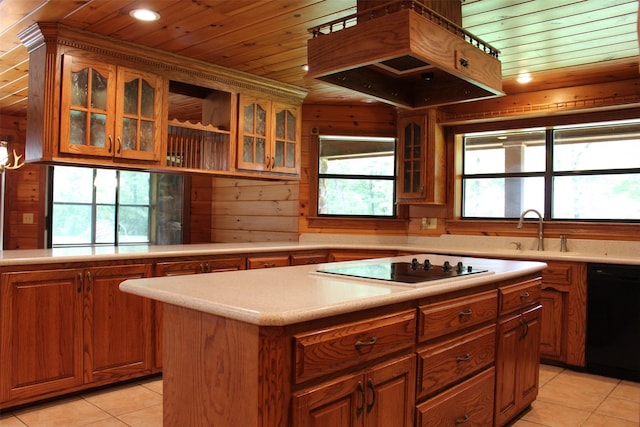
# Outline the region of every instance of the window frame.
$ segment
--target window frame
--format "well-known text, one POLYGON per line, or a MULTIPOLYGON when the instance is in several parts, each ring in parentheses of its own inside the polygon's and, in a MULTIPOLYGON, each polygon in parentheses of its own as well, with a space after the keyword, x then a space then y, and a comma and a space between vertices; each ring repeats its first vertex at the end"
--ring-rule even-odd
MULTIPOLYGON (((307 224, 309 228, 324 228, 360 230, 396 231, 407 227, 409 222, 408 217, 408 207, 404 205, 400 205, 393 201, 396 208, 394 217, 366 216, 318 215, 318 206, 319 156, 320 132, 315 131, 309 138, 309 213, 307 217, 307 224)), ((375 135, 359 134, 360 137, 378 137, 386 135, 375 135)), ((339 135, 356 137, 356 135, 345 133, 339 135)), ((394 176, 394 187, 397 186, 397 177, 394 176)), ((395 168, 397 173, 397 150, 395 168)), ((389 136, 388 137, 397 139, 397 135, 389 136)))
MULTIPOLYGON (((54 191, 54 171, 55 165, 49 168, 49 195, 47 202, 49 215, 47 215, 47 248, 81 247, 120 246, 151 245, 153 240, 152 231, 152 226, 154 206, 152 195, 153 178, 151 173, 149 173, 149 196, 147 204, 142 204, 120 203, 120 174, 121 170, 115 170, 116 174, 117 187, 113 204, 105 203, 98 203, 96 197, 96 190, 93 186, 91 203, 71 202, 56 203, 53 197, 54 191), (91 211, 91 227, 90 236, 91 242, 60 244, 53 244, 53 209, 56 204, 74 205, 81 206, 89 206, 91 211), (147 234, 148 238, 146 242, 121 242, 119 238, 119 216, 121 207, 146 207, 148 213, 147 230, 147 234), (112 206, 114 209, 113 241, 102 243, 96 241, 97 231, 97 211, 99 206, 112 206)), ((64 165, 71 167, 78 167, 92 170, 92 182, 95 181, 99 169, 98 167, 84 166, 64 165)))
POLYGON ((456 162, 451 165, 456 171, 453 183, 455 190, 455 204, 449 211, 448 225, 452 226, 451 231, 456 230, 469 229, 469 223, 481 224, 494 223, 517 220, 517 217, 493 217, 463 216, 464 208, 464 180, 470 178, 480 178, 543 177, 545 181, 543 217, 545 221, 568 224, 620 224, 624 226, 634 226, 640 223, 640 219, 577 218, 552 217, 553 201, 553 182, 555 177, 570 176, 583 176, 596 175, 603 176, 630 173, 640 173, 640 168, 630 168, 557 171, 553 170, 553 157, 554 131, 559 130, 564 130, 568 128, 593 127, 600 125, 611 125, 634 121, 638 123, 637 108, 618 115, 610 113, 595 113, 558 118, 548 120, 546 125, 544 119, 515 120, 511 122, 475 124, 475 125, 451 126, 455 153, 460 156, 456 162), (545 170, 541 172, 508 172, 502 173, 468 174, 464 172, 465 153, 463 136, 467 134, 484 132, 489 133, 507 131, 527 130, 533 128, 545 128, 545 170), (467 225, 461 226, 464 221, 467 225))

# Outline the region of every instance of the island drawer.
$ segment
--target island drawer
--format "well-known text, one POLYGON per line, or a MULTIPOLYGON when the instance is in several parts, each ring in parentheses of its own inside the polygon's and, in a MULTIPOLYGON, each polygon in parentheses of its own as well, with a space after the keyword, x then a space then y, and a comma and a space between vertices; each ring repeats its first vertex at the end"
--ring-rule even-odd
POLYGON ((417 397, 421 398, 434 393, 493 364, 495 355, 496 329, 495 325, 490 325, 447 341, 427 347, 418 351, 417 397))
POLYGON ((506 313, 524 308, 539 302, 541 297, 541 279, 533 279, 522 283, 500 288, 500 314, 506 313))
POLYGON ((356 366, 379 357, 413 347, 415 342, 416 320, 416 310, 411 310, 404 311, 356 322, 343 324, 306 333, 294 335, 295 357, 295 381, 299 383, 350 367, 356 366))
POLYGON ((466 381, 418 405, 416 413, 416 426, 422 427, 435 426, 454 426, 458 425, 484 427, 493 425, 494 387, 495 369, 491 367, 466 381))
POLYGON ((426 305, 420 307, 419 318, 419 333, 418 338, 419 342, 423 342, 433 338, 445 335, 497 318, 498 295, 496 290, 491 290, 473 295, 426 305))

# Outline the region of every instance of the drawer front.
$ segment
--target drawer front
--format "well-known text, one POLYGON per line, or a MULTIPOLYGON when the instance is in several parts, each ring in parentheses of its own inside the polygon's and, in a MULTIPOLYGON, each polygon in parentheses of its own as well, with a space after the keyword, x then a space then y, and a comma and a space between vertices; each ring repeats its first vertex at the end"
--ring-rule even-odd
POLYGON ((288 266, 290 265, 290 260, 288 255, 277 255, 275 256, 271 256, 251 257, 247 258, 247 268, 250 269, 268 268, 288 266))
POLYGON ((570 264, 564 264, 552 263, 548 262, 548 267, 542 271, 542 278, 544 283, 551 283, 561 285, 571 285, 572 279, 573 269, 574 265, 570 264))
POLYGON ((492 290, 475 295, 427 305, 420 308, 419 329, 419 341, 423 342, 436 337, 445 335, 471 326, 495 319, 497 316, 498 301, 497 290, 492 290))
POLYGON ((291 265, 306 265, 313 264, 326 263, 329 261, 329 257, 327 253, 310 253, 306 254, 291 254, 291 265))
POLYGON ((493 425, 494 385, 495 372, 493 366, 466 381, 418 405, 416 413, 416 425, 421 427, 440 426, 454 426, 458 425, 484 427, 493 425))
POLYGON ((495 325, 491 325, 443 343, 428 347, 418 352, 418 373, 417 378, 418 382, 417 389, 418 399, 433 394, 454 383, 486 368, 494 363, 495 351, 496 329, 495 325))
POLYGON ((408 310, 402 312, 337 326, 294 336, 295 352, 295 376, 298 383, 349 367, 356 366, 366 361, 407 348, 413 348, 415 341, 416 319, 416 310, 408 310))
POLYGON ((519 284, 505 287, 500 289, 500 313, 505 313, 517 310, 532 305, 540 300, 541 294, 541 280, 537 279, 535 279, 519 284))

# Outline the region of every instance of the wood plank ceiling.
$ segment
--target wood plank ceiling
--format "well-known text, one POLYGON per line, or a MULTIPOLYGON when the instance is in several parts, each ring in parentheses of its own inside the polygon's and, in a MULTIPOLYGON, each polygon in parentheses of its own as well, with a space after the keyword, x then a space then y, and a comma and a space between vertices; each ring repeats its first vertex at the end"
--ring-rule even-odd
MULTIPOLYGON (((26 115, 29 61, 26 50, 19 42, 16 34, 38 21, 60 22, 70 26, 251 73, 309 89, 308 102, 344 103, 361 101, 364 97, 307 78, 302 68, 306 61, 306 46, 309 28, 354 13, 356 0, 41 0, 0 0, 0 114, 26 115), (143 5, 160 12, 161 20, 150 23, 141 23, 130 18, 129 11, 143 5)), ((522 71, 529 71, 540 88, 545 88, 637 77, 638 63, 637 0, 462 0, 463 27, 501 50, 505 92, 525 91, 514 83, 515 76, 522 71)))

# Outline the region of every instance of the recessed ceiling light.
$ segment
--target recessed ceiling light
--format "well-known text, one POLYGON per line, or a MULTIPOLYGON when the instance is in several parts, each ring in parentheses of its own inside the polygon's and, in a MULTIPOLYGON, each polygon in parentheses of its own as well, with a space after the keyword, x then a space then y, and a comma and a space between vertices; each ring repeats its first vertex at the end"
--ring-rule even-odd
POLYGON ((160 19, 160 14, 152 10, 148 9, 134 9, 129 12, 130 16, 136 19, 143 21, 155 21, 160 19))
POLYGON ((303 66, 301 67, 303 71, 307 72, 309 69, 309 67, 306 63, 305 65, 301 65, 303 66))
POLYGON ((517 82, 523 84, 529 83, 532 79, 531 74, 527 72, 523 72, 518 75, 516 79, 517 82))

